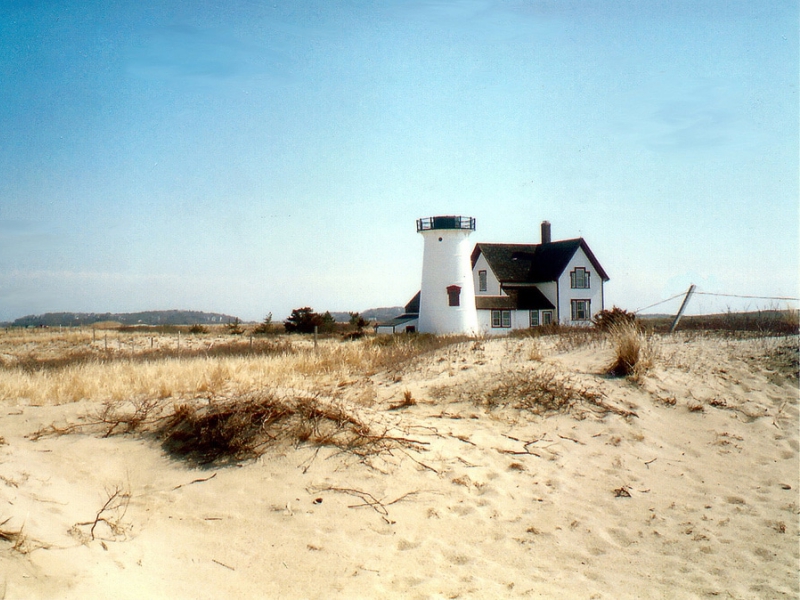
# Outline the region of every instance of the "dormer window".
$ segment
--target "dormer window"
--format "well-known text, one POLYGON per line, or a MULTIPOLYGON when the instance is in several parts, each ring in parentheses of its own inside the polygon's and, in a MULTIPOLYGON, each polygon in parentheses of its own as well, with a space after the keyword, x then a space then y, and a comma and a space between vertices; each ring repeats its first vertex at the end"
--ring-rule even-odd
POLYGON ((584 267, 578 267, 570 273, 571 283, 571 289, 590 289, 590 273, 584 267))
POLYGON ((454 307, 460 306, 460 297, 461 287, 459 286, 453 285, 446 287, 447 291, 449 303, 449 306, 454 307))

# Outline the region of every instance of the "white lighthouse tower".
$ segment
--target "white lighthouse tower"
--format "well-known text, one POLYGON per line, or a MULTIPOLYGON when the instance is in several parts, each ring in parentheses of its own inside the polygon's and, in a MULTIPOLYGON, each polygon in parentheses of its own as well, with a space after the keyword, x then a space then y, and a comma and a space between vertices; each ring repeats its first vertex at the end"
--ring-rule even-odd
POLYGON ((418 326, 421 333, 448 334, 458 333, 475 334, 479 331, 471 264, 472 246, 469 241, 469 236, 475 229, 475 219, 471 217, 455 216, 435 216, 417 220, 417 230, 424 237, 424 250, 418 326))

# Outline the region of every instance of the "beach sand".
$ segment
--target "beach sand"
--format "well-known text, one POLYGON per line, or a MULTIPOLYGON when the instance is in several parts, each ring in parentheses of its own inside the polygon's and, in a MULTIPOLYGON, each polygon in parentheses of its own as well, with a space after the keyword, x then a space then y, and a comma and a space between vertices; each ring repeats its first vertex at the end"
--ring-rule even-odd
POLYGON ((0 531, 21 533, 0 540, 0 599, 161 598, 800 598, 800 476, 798 390, 795 338, 724 339, 719 337, 679 335, 659 340, 654 367, 636 382, 604 375, 612 351, 602 343, 559 349, 557 339, 495 339, 450 346, 418 360, 401 372, 379 372, 341 386, 355 398, 368 386, 375 400, 357 409, 373 426, 419 442, 367 460, 334 449, 282 444, 268 448, 261 457, 235 465, 198 468, 167 455, 157 441, 146 437, 75 434, 31 439, 29 434, 52 423, 70 423, 97 407, 91 399, 48 407, 7 400, 0 408, 0 531), (533 369, 550 373, 603 404, 578 403, 568 411, 540 415, 497 400, 490 408, 479 400, 513 374, 533 369), (390 410, 410 397, 415 403, 390 410))

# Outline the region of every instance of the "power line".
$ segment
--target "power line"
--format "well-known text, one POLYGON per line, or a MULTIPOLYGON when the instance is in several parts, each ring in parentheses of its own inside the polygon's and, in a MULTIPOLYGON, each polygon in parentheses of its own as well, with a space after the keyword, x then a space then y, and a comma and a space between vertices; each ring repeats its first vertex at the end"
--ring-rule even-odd
POLYGON ((752 299, 780 300, 795 301, 800 301, 800 298, 790 297, 772 297, 758 296, 746 295, 726 294, 703 292, 696 291, 695 293, 699 295, 703 295, 725 297, 730 297, 752 299))
POLYGON ((638 313, 648 309, 670 301, 681 296, 685 296, 686 292, 682 292, 667 299, 663 300, 651 305, 635 310, 634 313, 638 313))
MULTIPOLYGON (((746 295, 726 294, 696 291, 693 293, 700 295, 723 297, 743 298, 748 299, 778 300, 789 301, 800 301, 800 298, 790 297, 776 297, 760 296, 746 295)), ((632 312, 639 313, 654 307, 668 302, 686 294, 686 292, 681 292, 669 298, 639 309, 632 312)))

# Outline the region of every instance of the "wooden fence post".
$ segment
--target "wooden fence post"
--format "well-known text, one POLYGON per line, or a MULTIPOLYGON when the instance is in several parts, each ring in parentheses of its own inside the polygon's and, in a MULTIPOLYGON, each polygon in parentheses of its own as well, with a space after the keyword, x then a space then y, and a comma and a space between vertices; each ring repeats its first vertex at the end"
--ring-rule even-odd
POLYGON ((669 333, 672 334, 676 329, 681 317, 687 306, 691 296, 695 290, 696 286, 693 284, 691 284, 682 303, 678 312, 670 328, 669 333))

